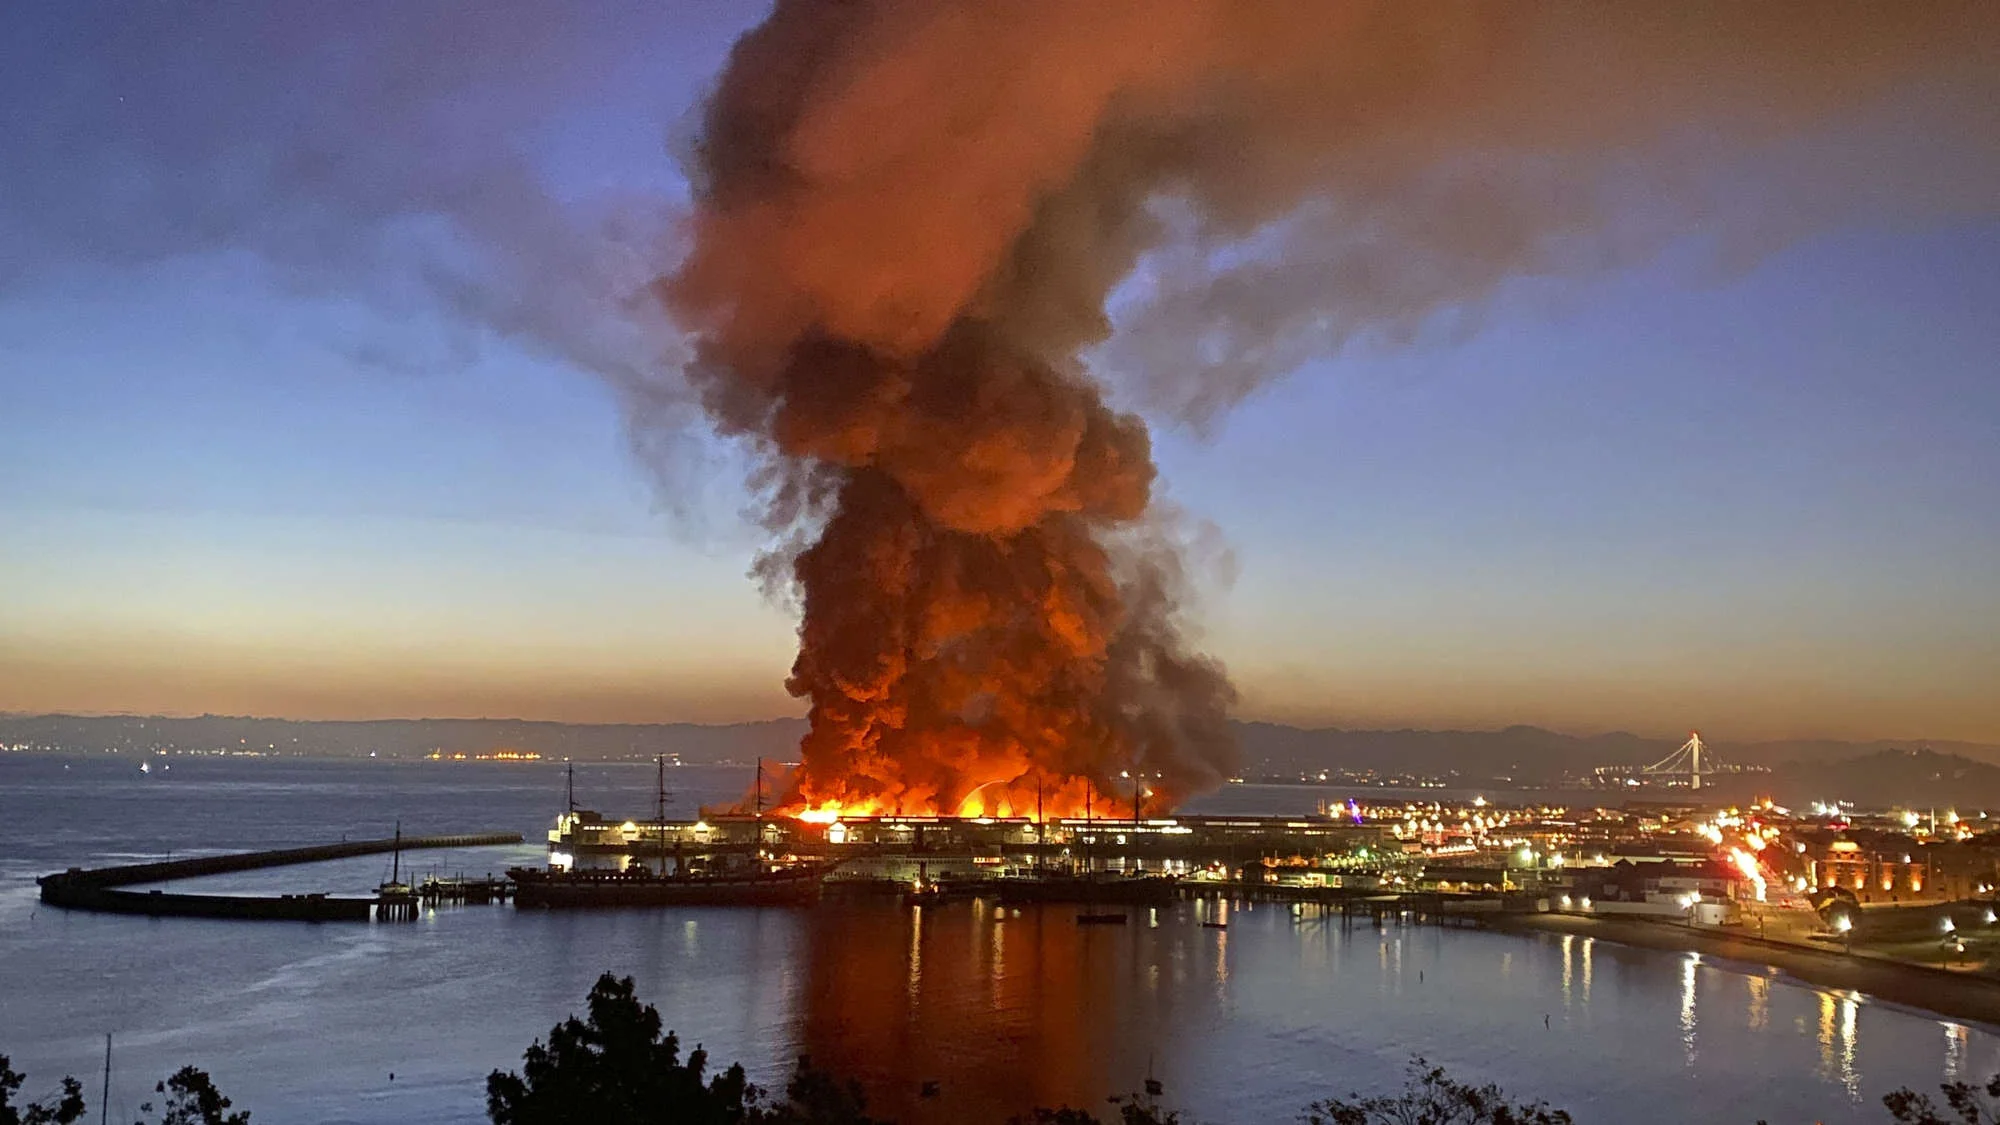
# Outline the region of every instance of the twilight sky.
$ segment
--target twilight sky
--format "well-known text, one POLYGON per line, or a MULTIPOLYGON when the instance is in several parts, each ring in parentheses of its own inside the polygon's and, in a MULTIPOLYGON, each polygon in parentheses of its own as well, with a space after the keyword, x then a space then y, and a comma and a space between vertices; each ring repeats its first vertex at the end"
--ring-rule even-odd
MULTIPOLYGON (((620 300, 670 265, 688 115, 757 11, 717 2, 643 16, 599 6, 561 26, 530 18, 465 22, 448 6, 377 8, 366 21, 289 9, 172 19, 164 6, 27 4, 0 56, 0 388, 0 710, 203 711, 318 717, 503 715, 578 721, 729 720, 795 712, 783 689, 794 620, 746 575, 762 535, 744 519, 739 460, 692 425, 635 449, 625 419, 641 372, 672 368, 672 334, 620 300)), ((1788 163, 1809 168, 1912 167, 1936 145, 1923 207, 1878 194, 1747 250, 1727 225, 1692 224, 1645 253, 1573 276, 1514 278, 1481 305, 1313 358, 1200 430, 1155 414, 1165 496, 1214 528, 1197 543, 1200 630, 1239 682, 1244 717, 1346 725, 1540 725, 1754 737, 2000 738, 2000 216, 1987 166, 1954 155, 1964 121, 1914 106, 1899 124, 1826 122, 1788 163)), ((1770 203, 1755 167, 1710 185, 1717 211, 1770 203)))

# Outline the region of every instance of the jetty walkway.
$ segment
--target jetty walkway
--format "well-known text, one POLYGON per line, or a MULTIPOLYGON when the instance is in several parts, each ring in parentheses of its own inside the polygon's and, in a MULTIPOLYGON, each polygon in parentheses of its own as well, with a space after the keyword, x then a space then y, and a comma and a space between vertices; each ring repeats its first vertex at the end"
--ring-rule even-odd
POLYGON ((518 844, 524 839, 518 832, 402 837, 210 856, 91 869, 75 868, 38 878, 42 902, 68 909, 151 916, 304 921, 368 921, 391 897, 336 897, 318 893, 253 896, 190 894, 158 890, 138 891, 123 889, 131 885, 357 857, 406 850, 479 847, 518 844))

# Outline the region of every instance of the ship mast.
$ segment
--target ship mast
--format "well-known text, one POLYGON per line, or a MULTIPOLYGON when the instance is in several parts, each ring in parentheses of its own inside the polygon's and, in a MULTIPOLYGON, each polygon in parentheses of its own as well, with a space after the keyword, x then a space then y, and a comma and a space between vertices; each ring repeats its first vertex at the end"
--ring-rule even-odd
POLYGON ((1047 843, 1045 818, 1043 805, 1044 793, 1044 775, 1037 770, 1036 842, 1035 865, 1038 874, 1042 871, 1044 864, 1043 858, 1047 843))
POLYGON ((754 830, 753 845, 753 856, 761 862, 763 851, 763 840, 761 828, 761 784, 762 778, 761 755, 755 759, 755 774, 753 784, 753 826, 754 830))
POLYGON ((659 849, 660 875, 664 878, 666 874, 666 820, 665 816, 667 796, 664 778, 665 756, 661 755, 656 758, 658 778, 657 786, 656 827, 659 849))
POLYGON ((1085 846, 1083 850, 1084 870, 1087 875, 1092 871, 1092 850, 1091 845, 1094 840, 1094 829, 1092 828, 1094 783, 1088 783, 1090 779, 1086 779, 1086 827, 1085 846))

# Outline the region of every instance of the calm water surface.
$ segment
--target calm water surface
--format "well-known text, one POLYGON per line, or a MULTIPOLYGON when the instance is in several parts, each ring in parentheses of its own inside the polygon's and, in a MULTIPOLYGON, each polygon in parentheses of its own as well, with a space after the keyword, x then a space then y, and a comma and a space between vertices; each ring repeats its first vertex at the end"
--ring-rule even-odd
MULTIPOLYGON (((484 1077, 573 1010, 601 970, 628 974, 682 1036, 775 1082, 796 1054, 863 1078, 878 1109, 907 1123, 956 1121, 989 1107, 1092 1103, 1161 1075, 1173 1101, 1204 1122, 1286 1121, 1317 1096, 1392 1087, 1412 1054, 1572 1109, 1581 1122, 1880 1122, 1879 1095, 1897 1086, 1988 1075, 2000 1066, 2000 1036, 1848 994, 1831 994, 1763 970, 1576 939, 1342 924, 1269 906, 1229 911, 1227 930, 1202 929, 1206 904, 1163 910, 1132 927, 1076 927, 1073 908, 1005 912, 974 902, 922 908, 829 904, 813 910, 698 909, 570 915, 465 906, 402 925, 246 923, 118 918, 39 909, 32 876, 68 866, 388 835, 398 818, 409 833, 512 830, 537 839, 562 800, 560 765, 180 759, 143 776, 129 757, 65 758, 0 754, 0 1045, 39 1096, 65 1071, 84 1076, 94 1104, 105 1031, 115 1033, 112 1109, 129 1120, 156 1080, 185 1061, 201 1065, 261 1123, 482 1122, 484 1077), (920 1100, 920 1084, 935 1080, 942 1095, 920 1100)), ((387 875, 386 856, 187 882, 209 888, 363 891, 387 875)), ((610 814, 641 815, 652 806, 650 765, 579 766, 578 797, 610 814)), ((1245 786, 1209 798, 1203 811, 1305 813, 1328 792, 1245 786)), ((535 845, 413 856, 418 871, 483 873, 542 856, 535 845)), ((748 771, 688 767, 672 773, 681 809, 741 793, 748 771)))

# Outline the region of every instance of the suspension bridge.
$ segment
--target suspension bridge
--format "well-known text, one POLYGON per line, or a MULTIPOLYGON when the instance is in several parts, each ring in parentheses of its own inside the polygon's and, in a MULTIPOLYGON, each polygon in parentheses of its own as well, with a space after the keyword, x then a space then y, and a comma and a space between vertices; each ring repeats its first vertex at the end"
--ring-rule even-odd
POLYGON ((1594 772, 1601 780, 1622 777, 1638 780, 1641 784, 1653 782, 1669 786, 1683 786, 1692 790, 1702 789, 1705 778, 1720 774, 1733 774, 1747 772, 1767 772, 1759 767, 1748 767, 1723 761, 1711 750, 1696 731, 1691 731, 1686 742, 1671 753, 1651 764, 1640 766, 1619 765, 1597 767, 1594 772))

